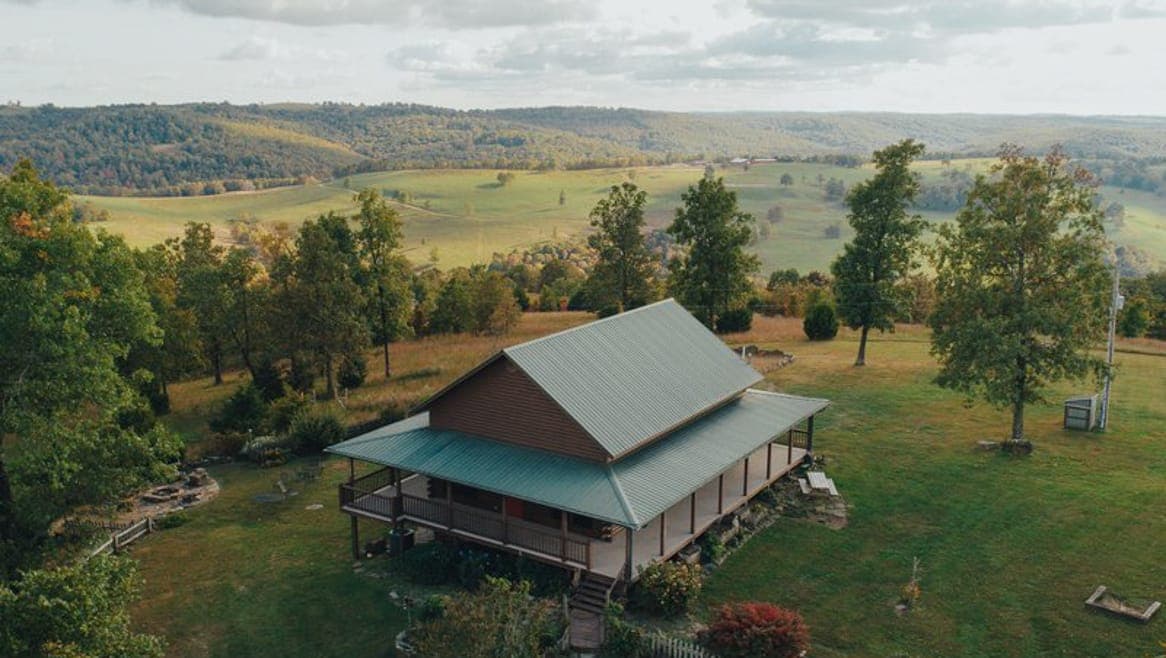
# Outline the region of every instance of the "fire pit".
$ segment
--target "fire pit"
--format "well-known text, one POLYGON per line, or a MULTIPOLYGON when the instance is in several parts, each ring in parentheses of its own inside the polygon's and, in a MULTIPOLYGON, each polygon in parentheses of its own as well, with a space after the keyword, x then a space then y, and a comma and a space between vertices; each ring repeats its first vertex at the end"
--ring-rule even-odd
POLYGON ((180 494, 180 488, 173 486, 160 486, 141 496, 142 501, 151 504, 159 504, 173 501, 178 499, 180 494))

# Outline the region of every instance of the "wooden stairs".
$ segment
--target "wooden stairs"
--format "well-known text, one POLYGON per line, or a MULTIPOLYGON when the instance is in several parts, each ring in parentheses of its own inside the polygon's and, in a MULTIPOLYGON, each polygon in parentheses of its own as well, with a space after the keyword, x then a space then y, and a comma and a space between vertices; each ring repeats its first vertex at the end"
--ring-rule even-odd
POLYGON ((603 615, 616 585, 616 580, 598 573, 586 572, 580 583, 573 593, 569 601, 569 607, 573 610, 582 610, 603 615))
POLYGON ((568 602, 570 627, 569 633, 571 649, 578 652, 591 653, 600 650, 604 640, 604 620, 605 610, 617 585, 617 580, 598 574, 586 572, 568 602))

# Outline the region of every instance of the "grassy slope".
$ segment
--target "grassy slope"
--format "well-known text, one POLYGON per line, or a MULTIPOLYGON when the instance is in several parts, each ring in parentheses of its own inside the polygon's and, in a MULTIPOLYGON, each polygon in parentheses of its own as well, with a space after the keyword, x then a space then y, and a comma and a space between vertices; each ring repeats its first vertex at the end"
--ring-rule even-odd
MULTIPOLYGON (((812 626, 817 656, 884 655, 1140 655, 1154 649, 1162 634, 1159 620, 1145 627, 1086 612, 1082 600, 1100 583, 1128 596, 1163 599, 1166 568, 1159 555, 1166 526, 1155 502, 1166 496, 1166 457, 1157 443, 1166 419, 1161 403, 1166 347, 1152 340, 1132 341, 1120 355, 1111 430, 1106 436, 1062 432, 1058 403, 1031 408, 1027 428, 1038 447, 1033 458, 1011 460, 973 450, 975 440, 1005 435, 1009 417, 982 405, 970 407, 930 383, 935 370, 922 328, 905 327, 893 335, 873 337, 867 369, 851 367, 857 342, 849 331, 829 343, 807 343, 796 320, 758 318, 754 332, 727 339, 780 347, 797 355, 795 364, 769 376, 779 390, 829 397, 835 404, 819 418, 815 445, 829 460, 828 469, 853 507, 850 526, 838 532, 798 520, 782 521, 746 545, 709 579, 704 605, 735 599, 767 599, 801 609, 812 626), (899 619, 891 609, 915 555, 923 560, 922 608, 899 619)), ((343 470, 333 462, 326 478, 286 504, 258 504, 250 496, 270 490, 277 473, 232 466, 214 470, 225 486, 220 499, 192 513, 192 523, 143 540, 135 549, 147 579, 146 599, 134 612, 139 626, 171 637, 173 656, 260 655, 378 656, 403 620, 384 598, 395 583, 354 578, 349 563, 346 520, 334 510, 334 487, 343 470), (310 502, 325 503, 324 511, 303 510, 310 502)), ((431 392, 498 348, 587 320, 589 315, 527 314, 517 332, 503 339, 443 337, 394 346, 398 375, 388 382, 377 375, 348 401, 353 420, 372 417, 389 399, 411 400, 431 392)), ((201 380, 173 386, 174 423, 193 439, 208 409, 231 390, 201 380)), ((1054 401, 1084 388, 1071 383, 1052 392, 1054 401)))
MULTIPOLYGON (((628 169, 518 173, 514 182, 503 188, 497 184, 494 170, 431 170, 363 174, 348 178, 351 188, 373 187, 390 193, 399 189, 413 194, 413 206, 399 206, 405 221, 405 242, 410 258, 418 264, 427 261, 433 246, 437 248, 441 268, 488 261, 492 253, 587 231, 589 211, 611 186, 628 179, 628 169), (566 192, 566 204, 558 205, 559 191, 566 192)), ((825 165, 775 163, 744 168, 730 167, 718 171, 739 197, 741 208, 763 221, 770 206, 782 205, 786 220, 771 227, 770 237, 753 247, 762 259, 764 272, 793 266, 801 271, 825 270, 850 235, 842 204, 825 202, 817 176, 841 178, 849 186, 871 175, 871 168, 849 169, 825 165), (825 239, 824 228, 836 222, 843 226, 841 239, 825 239), (787 172, 795 177, 795 184, 787 188, 779 184, 780 175, 787 172)), ((335 183, 214 197, 164 198, 80 197, 96 206, 108 209, 114 218, 101 227, 125 235, 132 244, 143 246, 180 234, 185 221, 209 221, 226 240, 228 220, 250 213, 266 223, 282 221, 295 225, 329 210, 352 211, 351 191, 335 183)), ((1119 243, 1133 244, 1166 262, 1166 200, 1148 194, 1103 188, 1106 198, 1123 201, 1127 208, 1126 226, 1115 236, 1119 243)), ((661 228, 671 222, 684 190, 704 173, 699 167, 673 166, 634 169, 634 182, 649 193, 648 224, 661 228)), ((935 161, 917 165, 925 179, 937 179, 941 165, 935 161)), ((982 168, 986 160, 960 160, 954 166, 982 168)), ((947 221, 952 213, 925 213, 931 221, 947 221)))
POLYGON ((390 603, 384 583, 353 574, 348 537, 348 520, 335 511, 336 484, 347 476, 346 467, 339 460, 331 462, 320 481, 296 485, 302 492, 285 502, 259 503, 252 496, 272 492, 279 472, 232 465, 211 469, 224 490, 216 500, 188 514, 190 523, 143 539, 132 549, 146 580, 145 598, 132 612, 138 627, 165 634, 170 644, 168 655, 196 658, 222 656, 383 656, 395 633, 406 625, 404 612, 390 603), (324 504, 323 509, 305 510, 312 503, 324 504))

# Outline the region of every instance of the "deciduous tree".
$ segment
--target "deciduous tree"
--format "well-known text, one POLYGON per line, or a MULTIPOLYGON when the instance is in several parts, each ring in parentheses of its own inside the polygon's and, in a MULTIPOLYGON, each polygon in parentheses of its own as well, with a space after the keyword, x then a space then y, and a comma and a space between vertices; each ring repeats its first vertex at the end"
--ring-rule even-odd
POLYGON ((1103 261, 1102 213, 1093 200, 1095 181, 1088 172, 1071 166, 1066 156, 1057 149, 1042 159, 1025 155, 1018 147, 1006 146, 987 175, 979 175, 954 225, 941 227, 937 251, 937 304, 931 319, 933 353, 941 362, 937 384, 1012 410, 1011 442, 1024 441, 1024 406, 1042 400, 1044 390, 1052 381, 1104 374, 1106 364, 1088 351, 1104 337, 1110 276, 1103 261))
POLYGON ((0 313, 0 572, 13 568, 34 552, 52 520, 73 504, 98 502, 143 481, 164 458, 173 457, 174 437, 150 427, 124 428, 118 424, 118 414, 137 398, 118 368, 134 343, 158 343, 161 337, 141 272, 136 268, 133 254, 122 239, 72 223, 66 195, 41 179, 26 161, 5 178, 0 177, 0 290, 4 290, 0 313))
POLYGON ((860 329, 860 341, 855 366, 865 365, 867 338, 872 327, 881 331, 894 330, 894 318, 902 300, 897 284, 912 269, 920 235, 925 225, 920 215, 908 213, 920 188, 918 177, 910 170, 910 163, 924 151, 924 145, 909 139, 873 153, 877 172, 873 177, 853 187, 847 198, 849 209, 848 221, 856 234, 831 265, 838 313, 850 329, 860 329))
POLYGON ((369 300, 369 316, 372 321, 374 338, 382 347, 385 378, 391 376, 390 342, 408 330, 409 307, 411 294, 408 265, 395 252, 400 246, 402 238, 401 222, 395 210, 387 204, 378 191, 368 188, 355 196, 360 208, 354 218, 360 227, 357 233, 358 248, 363 261, 363 277, 369 300))
POLYGON ((335 371, 339 356, 364 349, 369 343, 368 329, 361 312, 365 299, 355 277, 356 258, 355 243, 344 217, 330 213, 304 223, 296 240, 296 252, 285 308, 289 315, 288 326, 297 333, 291 343, 316 356, 328 397, 336 394, 335 371))

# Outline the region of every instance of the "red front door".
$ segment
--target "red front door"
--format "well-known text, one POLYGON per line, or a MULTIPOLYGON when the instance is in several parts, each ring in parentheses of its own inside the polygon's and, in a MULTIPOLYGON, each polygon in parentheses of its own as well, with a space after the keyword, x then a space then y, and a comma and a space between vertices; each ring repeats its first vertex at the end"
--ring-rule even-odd
POLYGON ((513 518, 523 518, 524 509, 522 500, 511 498, 507 498, 505 502, 507 516, 513 518))

